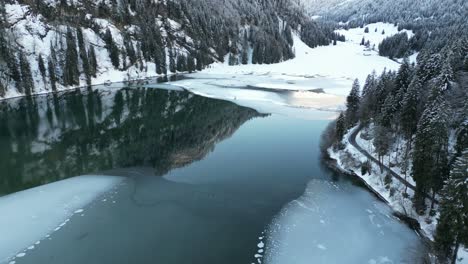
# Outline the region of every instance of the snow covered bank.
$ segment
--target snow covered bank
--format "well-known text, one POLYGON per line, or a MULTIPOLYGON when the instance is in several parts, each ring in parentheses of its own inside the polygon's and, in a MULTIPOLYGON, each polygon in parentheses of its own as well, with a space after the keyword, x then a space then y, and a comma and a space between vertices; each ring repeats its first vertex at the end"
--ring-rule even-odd
POLYGON ((0 263, 3 263, 13 258, 19 258, 25 256, 28 250, 32 250, 39 244, 41 240, 63 227, 70 219, 73 214, 83 214, 83 208, 105 192, 111 189, 124 179, 120 177, 104 176, 80 176, 26 190, 0 198, 0 235, 0 263))
MULTIPOLYGON (((357 127, 349 130, 342 141, 345 146, 343 150, 334 151, 333 149, 329 149, 329 154, 331 158, 336 160, 341 169, 345 171, 351 171, 366 182, 367 185, 379 194, 382 198, 386 200, 393 210, 417 220, 420 223, 423 234, 427 237, 432 240, 433 238, 437 222, 436 220, 437 216, 429 216, 429 212, 425 215, 420 215, 414 210, 412 200, 414 193, 411 189, 407 188, 401 183, 394 178, 390 182, 386 182, 385 178, 387 174, 381 171, 378 165, 371 161, 370 162, 370 173, 365 173, 363 174, 361 169, 362 165, 368 161, 367 157, 349 143, 348 139, 357 127), (405 190, 408 195, 406 198, 404 194, 405 190)), ((360 146, 365 148, 368 146, 360 146)))
MULTIPOLYGON (((414 192, 395 179, 388 180, 386 172, 382 172, 377 164, 370 162, 370 173, 362 174, 361 167, 369 160, 365 156, 348 141, 349 136, 358 128, 354 127, 344 136, 343 143, 346 147, 342 150, 337 150, 329 149, 330 157, 336 160, 338 165, 342 170, 351 171, 366 182, 366 184, 376 192, 397 212, 417 220, 420 224, 423 235, 433 241, 439 216, 437 203, 434 208, 436 213, 431 215, 428 207, 424 215, 420 215, 414 210, 413 201, 414 192)), ((410 175, 412 164, 411 158, 405 159, 406 143, 405 139, 399 139, 389 148, 389 159, 383 159, 383 164, 399 175, 412 185, 415 186, 415 182, 410 175), (407 174, 405 175, 403 167, 406 167, 407 174)), ((372 142, 365 134, 372 134, 373 125, 360 131, 356 137, 356 143, 370 154, 377 159, 375 152, 375 148, 372 142)), ((468 249, 461 247, 459 250, 457 263, 468 264, 468 249)), ((453 144, 456 140, 450 140, 451 143, 449 148, 453 148, 453 144)), ((430 204, 429 199, 425 203, 430 204)), ((411 156, 411 152, 407 154, 411 156)))

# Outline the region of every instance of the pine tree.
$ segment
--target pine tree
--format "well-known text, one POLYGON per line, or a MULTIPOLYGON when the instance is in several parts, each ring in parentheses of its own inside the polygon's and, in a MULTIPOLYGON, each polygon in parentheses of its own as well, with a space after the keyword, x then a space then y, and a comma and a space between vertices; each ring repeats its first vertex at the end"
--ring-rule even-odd
POLYGON ((358 121, 360 104, 360 86, 358 80, 356 79, 353 84, 351 91, 347 98, 346 122, 346 127, 350 128, 356 125, 358 121))
MULTIPOLYGON (((392 142, 391 141, 391 136, 389 131, 388 128, 382 126, 377 124, 374 128, 374 137, 373 144, 375 148, 375 150, 378 155, 378 159, 380 163, 383 163, 383 159, 384 157, 388 152, 390 148, 392 142)), ((383 168, 381 166, 381 172, 383 172, 383 168)))
POLYGON ((197 55, 196 63, 196 67, 197 71, 202 71, 203 69, 203 61, 201 52, 198 52, 197 55))
POLYGON ((76 47, 76 40, 72 31, 69 27, 66 36, 66 41, 67 45, 64 70, 63 75, 64 86, 68 86, 79 85, 78 53, 76 47))
POLYGON ((43 79, 45 80, 46 76, 46 69, 44 61, 42 55, 39 55, 38 60, 38 67, 40 72, 43 79))
POLYGON ((456 263, 457 254, 460 244, 468 245, 468 149, 466 149, 459 158, 457 158, 450 173, 450 175, 442 192, 442 199, 440 205, 440 215, 435 237, 435 247, 439 254, 441 259, 441 263, 450 258, 451 263, 456 263))
POLYGON ((31 70, 29 62, 23 53, 21 53, 20 55, 20 59, 21 79, 21 83, 23 87, 25 94, 29 96, 34 92, 34 82, 32 77, 31 70))
POLYGON ((177 71, 180 72, 185 72, 187 69, 187 60, 185 56, 184 55, 180 55, 178 56, 177 57, 177 71))
POLYGON ((453 70, 448 60, 444 60, 446 61, 443 63, 441 71, 438 77, 437 78, 438 85, 442 88, 442 91, 448 90, 450 86, 450 82, 454 80, 454 75, 453 70))
POLYGON ((420 111, 418 106, 420 103, 419 93, 422 91, 422 85, 416 77, 410 85, 402 100, 402 104, 400 112, 400 122, 401 128, 405 137, 409 141, 409 145, 410 144, 412 137, 416 132, 419 118, 419 113, 420 111))
POLYGON ((118 69, 120 65, 120 57, 119 53, 120 53, 119 49, 116 45, 113 39, 112 34, 109 28, 108 28, 104 36, 104 40, 106 44, 106 48, 108 49, 110 56, 111 61, 113 65, 116 69, 118 69))
POLYGON ((49 77, 51 85, 52 91, 56 92, 57 90, 56 84, 57 80, 55 71, 55 67, 53 59, 50 57, 49 56, 48 63, 48 67, 49 77))
POLYGON ((389 94, 386 98, 381 108, 381 112, 379 114, 377 118, 377 122, 382 126, 387 128, 388 129, 392 128, 393 121, 394 121, 397 110, 398 101, 396 101, 396 97, 391 94, 389 94))
POLYGON ((11 78, 15 81, 16 87, 19 93, 23 93, 24 92, 23 87, 21 80, 20 66, 19 65, 17 59, 16 54, 12 53, 10 49, 7 59, 7 64, 9 69, 10 75, 11 73, 11 78))
POLYGON ((131 38, 127 35, 125 35, 124 44, 125 42, 125 48, 130 61, 130 64, 133 65, 137 62, 137 59, 136 52, 133 45, 131 38))
POLYGON ((374 108, 375 100, 375 95, 374 97, 377 82, 376 78, 376 74, 373 70, 372 74, 368 75, 366 79, 365 83, 363 87, 362 96, 359 113, 361 123, 363 124, 367 124, 369 123, 372 116, 372 111, 375 107, 374 108))
MULTIPOLYGON (((448 163, 447 159, 448 155, 448 138, 447 117, 444 111, 448 107, 442 100, 431 104, 424 112, 418 125, 415 142, 415 146, 413 156, 413 168, 412 175, 416 183, 416 192, 414 198, 415 207, 421 214, 425 208, 425 194, 431 191, 433 198, 441 188, 448 172, 448 163)), ((431 208, 433 207, 433 202, 431 208)))
POLYGON ((77 32, 77 36, 79 51, 79 56, 81 60, 82 64, 82 66, 86 81, 87 85, 91 85, 91 72, 90 67, 87 50, 86 49, 84 41, 82 29, 78 28, 77 32))
POLYGON ((337 119, 335 127, 335 142, 341 142, 346 132, 346 123, 345 116, 343 112, 342 111, 337 119))
POLYGON ((396 93, 398 96, 398 100, 401 100, 406 91, 410 84, 412 75, 411 68, 408 58, 404 58, 403 62, 400 67, 397 74, 396 81, 396 93))
POLYGON ((91 45, 88 52, 89 67, 90 71, 90 75, 93 77, 97 77, 97 70, 98 66, 96 57, 95 52, 94 46, 91 45))
POLYGON ((175 55, 173 50, 170 46, 168 49, 169 53, 168 56, 169 54, 169 68, 170 72, 175 73, 176 73, 177 69, 177 66, 175 60, 175 55))
POLYGON ((196 70, 195 67, 195 62, 193 56, 189 55, 187 61, 187 68, 189 72, 190 73, 194 72, 196 70))

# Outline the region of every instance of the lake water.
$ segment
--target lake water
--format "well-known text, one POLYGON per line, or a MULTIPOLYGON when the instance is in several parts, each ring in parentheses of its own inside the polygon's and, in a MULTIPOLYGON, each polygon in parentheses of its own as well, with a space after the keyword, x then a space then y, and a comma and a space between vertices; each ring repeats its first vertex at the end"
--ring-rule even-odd
POLYGON ((333 174, 321 165, 319 147, 320 135, 330 121, 298 118, 276 114, 268 115, 224 101, 200 97, 187 92, 145 88, 115 88, 113 89, 79 90, 60 95, 51 95, 0 102, 0 193, 5 197, 16 192, 79 175, 91 174, 123 176, 124 180, 116 187, 97 198, 59 230, 53 232, 25 254, 5 262, 42 264, 107 263, 162 263, 226 264, 257 263, 417 263, 423 248, 418 236, 391 215, 391 210, 365 189, 356 185, 348 178, 333 174))

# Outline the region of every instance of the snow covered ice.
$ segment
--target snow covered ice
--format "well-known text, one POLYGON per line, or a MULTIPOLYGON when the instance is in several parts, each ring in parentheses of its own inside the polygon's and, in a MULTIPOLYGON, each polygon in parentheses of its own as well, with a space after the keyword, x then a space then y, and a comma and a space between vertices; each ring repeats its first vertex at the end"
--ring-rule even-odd
POLYGON ((267 233, 265 256, 265 263, 274 264, 294 263, 298 264, 305 263, 411 263, 412 258, 417 255, 420 249, 414 248, 419 238, 402 223, 394 220, 391 216, 391 210, 376 199, 369 199, 370 194, 365 189, 354 189, 342 184, 336 184, 327 181, 313 180, 309 184, 304 195, 286 206, 272 223, 267 233), (366 206, 368 210, 361 210, 366 206), (356 254, 356 252, 363 252, 363 254, 356 254))
POLYGON ((106 176, 79 176, 30 189, 9 195, 0 198, 0 234, 0 264, 6 261, 14 256, 19 257, 23 257, 27 254, 27 250, 34 250, 33 244, 39 245, 42 239, 50 235, 54 230, 58 230, 64 226, 69 220, 72 215, 80 213, 84 211, 84 207, 124 179, 120 177, 106 176))

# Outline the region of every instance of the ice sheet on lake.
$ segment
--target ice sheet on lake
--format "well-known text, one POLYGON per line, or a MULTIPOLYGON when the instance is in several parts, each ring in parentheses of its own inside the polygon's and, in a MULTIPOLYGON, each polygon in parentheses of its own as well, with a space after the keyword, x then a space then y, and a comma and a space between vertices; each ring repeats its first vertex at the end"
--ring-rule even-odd
POLYGON ((35 249, 32 245, 41 243, 39 241, 54 231, 60 229, 69 221, 69 217, 76 213, 82 213, 84 207, 90 203, 96 198, 118 184, 123 178, 119 177, 103 176, 79 176, 30 189, 9 195, 0 198, 0 263, 4 263, 13 257, 24 257, 28 250, 35 249))
MULTIPOLYGON (((297 117, 313 117, 316 119, 329 119, 334 118, 339 110, 343 108, 344 104, 344 97, 321 92, 305 90, 300 86, 291 86, 287 89, 266 88, 261 86, 254 86, 252 83, 266 81, 270 79, 266 77, 242 75, 234 76, 222 75, 205 75, 197 74, 192 76, 193 78, 172 83, 172 85, 181 87, 195 94, 206 97, 230 101, 242 106, 250 107, 262 113, 271 113, 297 117)), ((288 84, 286 82, 279 80, 274 81, 270 80, 278 87, 288 84)))
POLYGON ((384 204, 376 200, 369 199, 369 194, 362 190, 354 188, 339 187, 330 182, 317 180, 312 180, 303 196, 287 205, 272 223, 267 234, 265 257, 264 262, 268 264, 302 263, 413 263, 413 258, 422 250, 414 246, 420 244, 416 235, 401 223, 392 218, 390 209, 384 204))

